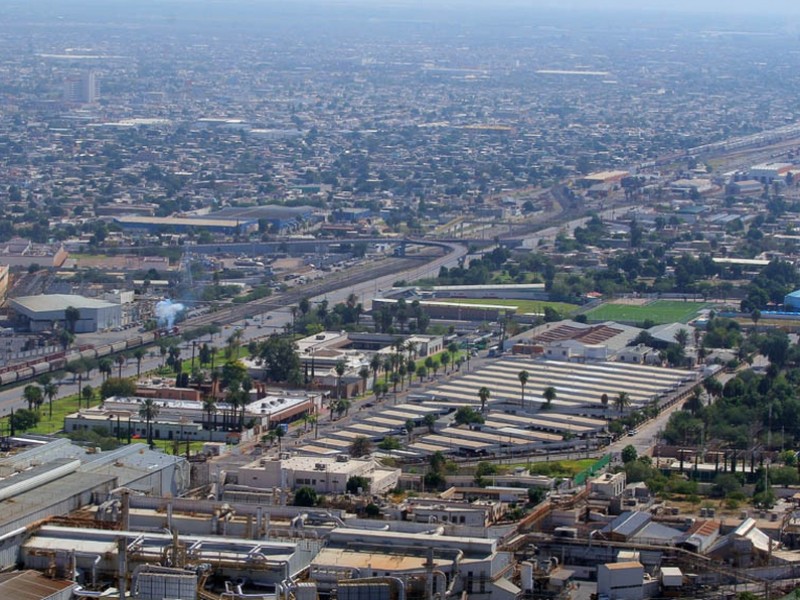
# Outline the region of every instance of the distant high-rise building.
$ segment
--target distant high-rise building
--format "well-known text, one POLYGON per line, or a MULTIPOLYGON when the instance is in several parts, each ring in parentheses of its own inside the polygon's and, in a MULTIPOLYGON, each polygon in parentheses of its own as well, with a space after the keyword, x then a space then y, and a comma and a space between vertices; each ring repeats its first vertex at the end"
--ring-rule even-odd
POLYGON ((99 82, 94 71, 90 70, 77 77, 68 79, 65 83, 64 92, 64 101, 72 103, 82 103, 91 104, 96 102, 99 97, 99 82))

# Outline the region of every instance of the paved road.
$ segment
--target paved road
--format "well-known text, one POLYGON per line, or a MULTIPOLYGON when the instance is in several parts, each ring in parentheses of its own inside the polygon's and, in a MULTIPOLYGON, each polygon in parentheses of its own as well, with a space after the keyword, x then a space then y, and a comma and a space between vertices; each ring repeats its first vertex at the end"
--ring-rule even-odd
MULTIPOLYGON (((454 267, 460 258, 466 254, 466 249, 450 255, 441 257, 404 271, 388 275, 369 281, 343 288, 311 298, 312 302, 317 302, 327 299, 331 305, 343 301, 352 293, 357 295, 367 309, 371 304, 371 299, 378 291, 390 288, 394 282, 401 279, 412 280, 437 274, 441 266, 454 267)), ((285 306, 278 309, 265 312, 252 318, 237 321, 224 328, 221 334, 214 336, 213 340, 204 335, 198 342, 210 342, 217 347, 224 346, 234 327, 241 327, 243 331, 242 341, 245 345, 250 340, 263 338, 273 333, 280 333, 286 324, 291 322, 290 306, 285 306)), ((16 409, 28 407, 22 397, 24 386, 33 382, 32 380, 16 387, 0 391, 0 418, 9 414, 12 409, 16 409)), ((141 370, 143 374, 160 366, 162 360, 156 347, 151 347, 154 357, 147 357, 142 361, 141 370)), ((72 382, 71 376, 60 385, 58 397, 62 398, 77 393, 78 381, 72 382)), ((95 369, 88 378, 84 377, 82 384, 98 387, 102 384, 102 375, 95 369)), ((122 376, 135 376, 137 371, 136 360, 129 360, 122 370, 122 376)), ((191 357, 191 342, 182 346, 181 358, 188 361, 191 357)), ((115 334, 122 337, 137 335, 132 329, 127 332, 115 334)), ((115 363, 113 375, 117 375, 118 371, 115 363)))

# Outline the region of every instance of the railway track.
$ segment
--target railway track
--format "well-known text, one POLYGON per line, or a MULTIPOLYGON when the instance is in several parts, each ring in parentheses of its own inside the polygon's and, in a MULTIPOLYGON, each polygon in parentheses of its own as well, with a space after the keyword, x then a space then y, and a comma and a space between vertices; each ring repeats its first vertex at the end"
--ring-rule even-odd
POLYGON ((253 301, 245 304, 225 307, 216 311, 185 320, 180 324, 183 330, 190 330, 209 325, 222 325, 253 317, 260 314, 296 304, 303 298, 311 298, 393 274, 436 269, 441 265, 465 254, 466 250, 458 243, 443 243, 435 245, 447 251, 443 256, 433 257, 422 266, 418 258, 392 259, 390 263, 367 269, 349 270, 315 283, 308 284, 291 290, 291 291, 253 301))

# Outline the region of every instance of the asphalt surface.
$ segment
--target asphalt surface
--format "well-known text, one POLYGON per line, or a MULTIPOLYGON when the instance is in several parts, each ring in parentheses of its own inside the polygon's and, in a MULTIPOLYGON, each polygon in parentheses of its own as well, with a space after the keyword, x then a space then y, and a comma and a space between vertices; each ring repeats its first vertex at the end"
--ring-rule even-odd
MULTIPOLYGON (((345 300, 352 292, 369 309, 373 296, 392 287, 393 282, 401 279, 413 280, 437 274, 441 266, 452 267, 466 254, 466 248, 461 248, 450 254, 400 272, 385 275, 378 278, 353 284, 309 298, 314 303, 327 299, 331 305, 345 300)), ((243 330, 242 341, 245 346, 250 340, 264 338, 274 333, 282 332, 286 324, 291 322, 290 306, 283 305, 279 308, 266 311, 250 318, 238 320, 224 326, 221 333, 212 337, 206 336, 197 339, 198 343, 208 342, 215 347, 224 347, 228 338, 236 326, 243 330)), ((25 386, 36 380, 30 380, 14 387, 0 391, 0 418, 8 415, 13 410, 28 407, 22 395, 25 386)), ((156 369, 161 365, 162 359, 156 346, 148 347, 149 355, 143 359, 140 370, 143 374, 156 369)), ((75 394, 78 390, 78 380, 69 376, 58 381, 60 398, 75 394)), ((105 343, 138 335, 135 328, 124 332, 110 332, 107 338, 103 336, 105 343)), ((91 372, 89 377, 83 377, 82 386, 90 385, 96 388, 102 384, 102 376, 96 369, 91 372)), ((135 376, 137 372, 137 365, 135 359, 129 359, 120 372, 126 377, 135 376)), ((191 343, 183 343, 180 358, 185 361, 191 359, 191 343)), ((113 376, 118 376, 118 367, 114 363, 113 376)))

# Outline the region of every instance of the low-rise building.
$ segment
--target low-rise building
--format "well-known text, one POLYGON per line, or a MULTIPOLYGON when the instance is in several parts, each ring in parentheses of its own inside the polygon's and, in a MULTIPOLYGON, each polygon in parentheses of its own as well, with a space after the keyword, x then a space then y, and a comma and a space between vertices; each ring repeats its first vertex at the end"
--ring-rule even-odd
POLYGON ((598 597, 605 597, 611 600, 642 600, 644 596, 644 566, 636 560, 628 562, 607 563, 598 566, 597 573, 597 589, 598 597))
POLYGON ((260 459, 240 468, 238 472, 238 483, 249 487, 275 489, 295 489, 305 486, 310 487, 319 493, 332 494, 341 494, 347 492, 347 482, 352 477, 363 477, 369 481, 369 494, 381 494, 396 487, 401 469, 382 468, 374 459, 353 459, 346 455, 340 455, 336 457, 315 457, 295 456, 288 458, 260 459))
POLYGON ((40 295, 15 298, 9 302, 16 315, 17 320, 22 327, 34 332, 49 330, 59 327, 63 329, 70 329, 77 333, 94 332, 98 330, 122 326, 122 306, 118 303, 113 303, 77 295, 63 294, 57 294, 45 295, 40 295), (67 308, 73 308, 78 310, 78 317, 74 324, 67 322, 67 308))

